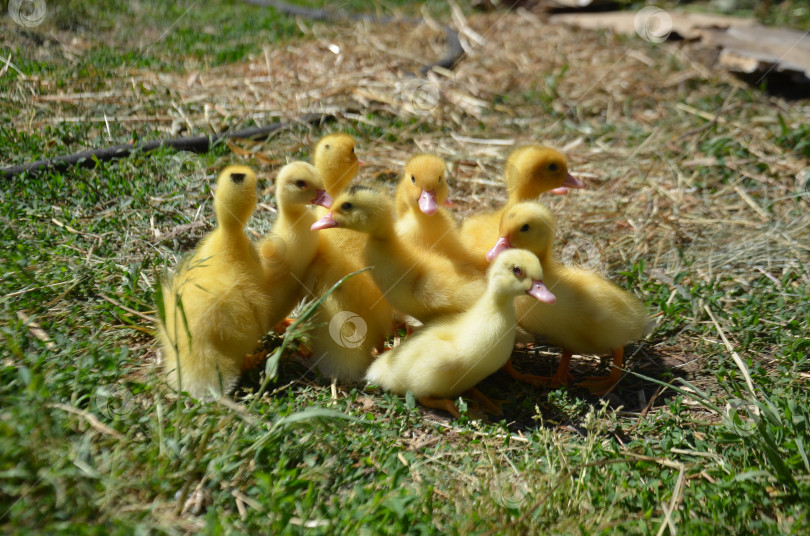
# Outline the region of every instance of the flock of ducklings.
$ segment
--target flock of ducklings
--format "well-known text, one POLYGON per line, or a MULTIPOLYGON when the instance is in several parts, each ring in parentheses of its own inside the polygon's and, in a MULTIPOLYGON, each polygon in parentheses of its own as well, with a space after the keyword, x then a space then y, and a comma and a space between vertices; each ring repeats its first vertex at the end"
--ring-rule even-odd
POLYGON ((620 378, 625 344, 642 336, 649 319, 644 303, 594 272, 564 265, 553 256, 554 219, 548 208, 534 200, 544 192, 562 194, 585 185, 568 173, 566 157, 551 148, 533 145, 516 148, 507 159, 504 176, 509 195, 507 204, 494 211, 467 217, 460 225, 446 208, 448 192, 445 161, 431 154, 419 154, 407 161, 394 198, 375 188, 349 184, 360 168, 352 136, 340 133, 323 137, 314 148, 313 164, 297 161, 282 167, 275 180, 278 216, 271 233, 257 244, 250 240, 243 230, 257 203, 257 177, 249 167, 229 166, 219 175, 214 203, 218 225, 163 285, 165 319, 158 332, 169 383, 199 398, 231 392, 263 335, 284 321, 303 298, 321 296, 344 276, 370 265, 371 269, 345 280, 318 308, 311 337, 311 365, 337 381, 367 380, 399 395, 411 391, 421 404, 459 414, 453 399, 463 394, 477 401, 483 411, 499 413, 499 407, 474 387, 499 368, 521 381, 554 387, 575 381, 568 369, 572 354, 613 354, 613 366, 607 376, 585 378, 576 383, 596 394, 607 392, 620 378), (552 378, 518 372, 510 361, 517 326, 562 348, 562 361, 552 378), (424 325, 394 348, 380 353, 397 320, 412 317, 424 325), (355 319, 335 329, 336 314, 355 319))

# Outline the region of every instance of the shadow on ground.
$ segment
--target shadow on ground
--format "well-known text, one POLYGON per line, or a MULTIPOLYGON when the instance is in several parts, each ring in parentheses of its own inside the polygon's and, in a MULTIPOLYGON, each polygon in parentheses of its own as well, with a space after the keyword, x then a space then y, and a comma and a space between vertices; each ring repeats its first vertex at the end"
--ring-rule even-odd
MULTIPOLYGON (((501 371, 480 383, 479 388, 489 396, 508 401, 504 406, 504 418, 513 433, 528 433, 539 426, 552 427, 572 427, 580 433, 585 433, 580 425, 589 406, 599 407, 602 400, 608 401, 609 407, 631 413, 649 412, 666 405, 668 400, 676 393, 655 383, 627 373, 611 392, 601 397, 590 394, 587 390, 572 386, 555 390, 527 385, 515 381, 501 371)), ((704 376, 700 374, 703 361, 697 354, 681 347, 660 345, 655 340, 626 347, 626 367, 638 373, 670 384, 678 378, 700 383, 704 376)), ((560 350, 555 347, 537 344, 516 348, 513 357, 514 366, 522 372, 545 376, 553 375, 559 362, 560 350)), ((607 374, 609 358, 600 359, 592 356, 573 356, 570 369, 575 378, 607 374)))

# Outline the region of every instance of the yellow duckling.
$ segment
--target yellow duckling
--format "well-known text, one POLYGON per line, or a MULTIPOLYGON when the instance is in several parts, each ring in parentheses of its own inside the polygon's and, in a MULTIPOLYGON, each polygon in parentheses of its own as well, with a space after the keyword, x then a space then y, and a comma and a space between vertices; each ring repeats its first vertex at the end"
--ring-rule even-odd
POLYGON ((214 203, 218 226, 201 243, 196 250, 181 266, 174 278, 163 285, 165 321, 160 330, 159 337, 169 384, 174 388, 186 391, 195 397, 204 398, 228 393, 235 387, 247 354, 253 350, 270 327, 270 313, 271 301, 263 283, 265 273, 255 246, 245 234, 244 228, 257 203, 256 174, 245 166, 229 166, 221 173, 218 180, 214 203))
MULTIPOLYGON (((352 136, 344 133, 333 133, 325 136, 318 141, 314 149, 312 159, 314 165, 323 178, 324 186, 328 194, 333 198, 345 190, 358 173, 359 168, 363 163, 357 156, 355 152, 355 141, 352 136)), ((352 266, 362 267, 361 262, 362 252, 365 245, 365 237, 359 234, 340 230, 329 234, 327 238, 322 237, 321 240, 327 240, 335 251, 342 254, 347 262, 352 266)), ((332 270, 336 278, 332 284, 355 269, 338 275, 337 269, 332 270)), ((326 214, 327 210, 318 210, 319 218, 326 214)))
MULTIPOLYGON (((310 336, 312 353, 310 366, 336 381, 357 381, 362 379, 376 352, 382 350, 385 340, 393 331, 393 311, 367 271, 353 276, 342 283, 317 309, 312 322, 313 327, 310 336)), ((311 233, 321 235, 318 252, 308 272, 307 283, 312 298, 319 298, 343 277, 366 266, 359 256, 347 256, 340 246, 324 238, 327 233, 311 233)))
POLYGON ((325 136, 318 141, 313 152, 313 163, 322 176, 325 188, 328 194, 334 198, 346 188, 357 174, 360 166, 363 162, 359 160, 355 153, 355 141, 350 135, 343 133, 336 133, 325 136))
POLYGON ((512 352, 516 328, 515 297, 527 294, 523 299, 554 303, 554 297, 543 284, 543 273, 539 261, 532 253, 522 250, 511 250, 500 255, 488 270, 486 290, 469 310, 428 325, 394 349, 381 355, 370 367, 366 376, 367 380, 397 394, 405 394, 409 389, 422 405, 446 410, 458 418, 460 414, 452 399, 465 392, 492 408, 493 404, 473 386, 505 365, 512 352))
POLYGON ((463 266, 446 257, 426 250, 418 251, 407 245, 396 233, 393 204, 387 196, 376 189, 356 184, 334 200, 331 211, 312 226, 313 230, 339 227, 367 234, 367 241, 364 251, 365 265, 372 266, 371 275, 385 298, 396 310, 416 318, 424 323, 437 316, 461 312, 470 308, 485 291, 486 283, 477 271, 463 266))
POLYGON ((278 217, 270 233, 261 243, 259 249, 264 272, 265 288, 271 297, 269 325, 274 326, 281 322, 305 295, 306 289, 303 284, 306 272, 316 255, 319 244, 318 236, 309 229, 318 218, 317 213, 306 205, 320 205, 329 209, 332 199, 325 191, 322 179, 315 167, 305 162, 296 161, 288 164, 279 170, 276 180, 276 199, 278 207, 278 217))
MULTIPOLYGON (((368 272, 363 272, 347 280, 320 305, 313 320, 311 365, 334 380, 352 381, 361 380, 377 349, 381 349, 385 340, 393 331, 392 309, 379 290, 368 272)), ((346 230, 336 230, 329 233, 317 233, 319 240, 318 251, 307 272, 306 284, 311 298, 319 298, 343 277, 366 266, 362 254, 366 243, 365 236, 346 230)), ((345 189, 357 173, 362 162, 356 156, 354 139, 346 134, 338 133, 325 136, 316 145, 313 155, 313 163, 323 177, 326 191, 335 196, 345 189)))
POLYGON ((411 158, 405 165, 404 172, 397 189, 395 201, 397 215, 396 228, 397 234, 407 243, 418 249, 426 249, 471 266, 475 264, 473 257, 463 246, 457 225, 451 214, 439 205, 447 203, 448 189, 445 173, 446 169, 445 162, 439 157, 429 154, 420 154, 411 158))
POLYGON ((496 259, 504 251, 512 247, 526 249, 537 255, 542 265, 545 283, 558 299, 553 308, 533 300, 518 298, 515 305, 520 326, 530 332, 545 337, 549 342, 563 348, 562 361, 553 377, 547 378, 518 373, 508 364, 506 370, 516 378, 532 383, 550 382, 552 386, 566 385, 572 379, 568 371, 571 354, 613 354, 613 366, 608 376, 589 378, 578 384, 596 394, 603 394, 620 380, 623 363, 623 349, 625 344, 642 336, 648 323, 648 313, 644 304, 633 295, 591 271, 565 266, 552 257, 553 240, 555 229, 554 218, 546 207, 536 202, 523 202, 510 207, 504 215, 500 227, 500 238, 487 255, 488 260, 496 259))
POLYGON ((511 152, 505 164, 504 177, 509 196, 507 204, 496 210, 467 218, 462 224, 461 231, 464 246, 472 255, 480 269, 486 269, 486 256, 488 249, 498 238, 498 227, 504 213, 508 207, 517 203, 534 199, 546 191, 561 194, 567 193, 569 188, 584 188, 584 184, 569 173, 567 160, 564 155, 551 148, 533 145, 519 147, 511 152))

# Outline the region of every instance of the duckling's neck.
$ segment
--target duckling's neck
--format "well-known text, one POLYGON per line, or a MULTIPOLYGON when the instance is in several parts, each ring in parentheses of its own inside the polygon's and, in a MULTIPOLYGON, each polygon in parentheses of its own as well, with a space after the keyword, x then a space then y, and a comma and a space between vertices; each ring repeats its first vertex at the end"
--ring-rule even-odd
POLYGON ((304 229, 309 230, 309 228, 316 219, 314 211, 310 210, 307 206, 299 203, 279 203, 279 214, 276 225, 280 225, 287 228, 304 229))
POLYGON ((246 222, 242 221, 232 214, 226 211, 217 211, 217 229, 222 233, 231 236, 245 237, 244 230, 246 222))
POLYGON ((556 278, 562 269, 562 264, 553 257, 551 245, 549 248, 543 251, 535 253, 541 264, 544 280, 556 278))
POLYGON ((487 302, 495 304, 499 306, 509 303, 510 301, 514 299, 514 295, 502 291, 496 280, 489 280, 487 283, 486 289, 484 293, 487 302))
POLYGON ((251 245, 251 239, 246 235, 243 223, 236 223, 230 220, 226 220, 220 223, 204 242, 202 248, 219 253, 223 253, 231 259, 239 259, 243 260, 247 258, 255 259, 255 252, 251 245))
POLYGON ((493 326, 496 321, 495 314, 498 318, 497 322, 504 322, 510 325, 516 325, 516 315, 514 305, 515 294, 504 292, 495 282, 489 281, 485 291, 482 296, 469 311, 473 311, 471 314, 475 316, 489 319, 488 324, 493 326))
POLYGON ((494 305, 496 309, 501 309, 508 305, 514 298, 514 295, 506 294, 490 287, 488 287, 484 295, 486 299, 481 301, 488 304, 494 305))
POLYGON ((279 205, 279 216, 273 228, 278 231, 281 239, 285 241, 288 254, 286 258, 289 266, 295 272, 300 272, 308 265, 317 248, 319 240, 318 233, 312 231, 311 226, 318 219, 315 210, 301 204, 294 204, 290 205, 279 205))
POLYGON ((396 258, 401 258, 411 256, 410 250, 405 245, 395 231, 395 222, 393 216, 388 211, 384 218, 380 218, 377 224, 373 229, 368 232, 369 238, 369 247, 388 252, 396 258))
POLYGON ((520 180, 517 186, 510 191, 509 196, 508 205, 511 205, 536 198, 537 197, 536 188, 531 188, 526 180, 520 180))
POLYGON ((395 230, 395 219, 392 211, 389 206, 386 210, 382 211, 379 218, 375 218, 375 224, 372 229, 367 231, 370 237, 380 240, 393 241, 397 241, 395 230))
POLYGON ((354 177, 350 170, 343 169, 338 166, 327 167, 322 166, 318 170, 322 176, 325 190, 334 199, 346 188, 354 177))

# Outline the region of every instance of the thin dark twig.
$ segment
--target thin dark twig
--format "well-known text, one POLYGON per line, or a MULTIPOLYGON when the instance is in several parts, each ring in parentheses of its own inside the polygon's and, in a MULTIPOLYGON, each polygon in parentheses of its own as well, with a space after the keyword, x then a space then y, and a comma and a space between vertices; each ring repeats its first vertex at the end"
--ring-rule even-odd
MULTIPOLYGON (((178 138, 166 140, 155 140, 137 144, 124 144, 105 148, 95 149, 0 169, 0 178, 12 178, 23 173, 34 174, 47 170, 63 171, 75 166, 93 168, 98 162, 127 157, 137 153, 146 154, 163 147, 171 147, 177 150, 204 153, 210 150, 217 142, 227 138, 264 139, 273 133, 299 123, 320 124, 336 119, 333 115, 319 114, 307 114, 295 121, 286 121, 235 131, 228 131, 212 136, 198 136, 178 138)), ((315 10, 271 0, 243 0, 250 4, 263 7, 272 7, 287 15, 304 17, 314 20, 334 21, 343 20, 359 20, 380 23, 402 22, 416 24, 423 22, 421 18, 381 16, 360 13, 338 14, 325 10, 315 10)), ((446 36, 447 50, 444 56, 436 61, 422 66, 418 73, 424 77, 434 66, 452 70, 464 54, 457 32, 447 25, 441 24, 446 36)))
POLYGON ((302 123, 319 125, 336 119, 332 114, 306 114, 295 121, 282 121, 259 127, 254 127, 225 132, 211 136, 195 136, 161 140, 154 140, 136 144, 124 144, 105 148, 89 150, 69 155, 35 161, 31 163, 0 169, 0 178, 11 178, 22 173, 35 174, 47 170, 63 171, 75 166, 89 168, 95 167, 97 162, 123 158, 138 153, 149 153, 163 147, 171 147, 180 151, 188 151, 196 153, 206 153, 219 141, 230 138, 247 139, 263 139, 276 132, 302 123))

